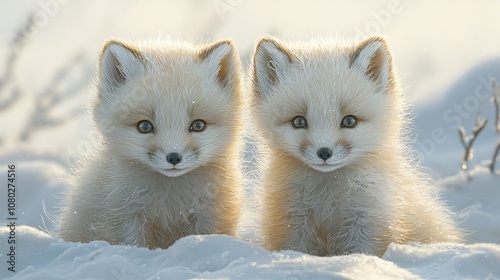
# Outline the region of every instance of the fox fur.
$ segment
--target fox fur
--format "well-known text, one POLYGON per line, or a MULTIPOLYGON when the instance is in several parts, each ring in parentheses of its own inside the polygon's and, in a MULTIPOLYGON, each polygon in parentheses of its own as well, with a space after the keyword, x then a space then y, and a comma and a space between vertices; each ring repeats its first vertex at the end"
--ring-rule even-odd
POLYGON ((95 130, 93 142, 79 157, 66 198, 60 221, 60 236, 67 241, 80 242, 103 240, 113 244, 123 244, 156 248, 166 248, 180 238, 192 234, 222 234, 235 235, 240 211, 240 182, 239 155, 241 120, 241 68, 237 52, 231 41, 221 41, 207 46, 198 46, 177 42, 147 42, 134 45, 111 39, 104 46, 100 56, 94 97, 90 106, 90 118, 95 130), (149 133, 140 133, 139 122, 147 120, 153 127, 149 133), (193 131, 192 126, 195 120, 203 120, 207 126, 201 131, 193 131), (181 160, 175 165, 166 159, 171 152, 181 156, 181 160))
POLYGON ((350 44, 325 40, 294 44, 286 44, 267 36, 258 42, 253 56, 251 109, 259 134, 262 139, 267 163, 262 171, 263 199, 263 241, 266 248, 273 250, 290 249, 321 256, 360 253, 382 256, 390 243, 406 243, 461 242, 461 234, 444 205, 437 197, 431 182, 412 164, 408 142, 409 118, 387 41, 380 37, 373 37, 356 44, 350 44), (351 128, 341 127, 345 116, 353 116, 357 119, 356 126, 351 128), (326 160, 320 158, 318 150, 325 146, 331 150, 331 157, 326 160), (305 117, 307 127, 295 128, 293 121, 297 116, 305 117))

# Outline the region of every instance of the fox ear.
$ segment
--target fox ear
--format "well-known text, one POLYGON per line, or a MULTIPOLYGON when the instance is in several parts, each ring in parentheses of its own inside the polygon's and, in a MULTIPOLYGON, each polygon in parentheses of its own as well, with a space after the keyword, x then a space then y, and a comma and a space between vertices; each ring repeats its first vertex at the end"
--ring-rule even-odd
POLYGON ((352 55, 351 62, 351 67, 354 67, 361 71, 375 83, 378 85, 383 92, 388 92, 395 86, 395 75, 393 71, 392 58, 388 45, 384 39, 380 37, 372 37, 360 43, 352 55))
POLYGON ((258 94, 261 95, 266 93, 282 79, 284 78, 286 71, 291 65, 293 57, 292 53, 288 50, 280 43, 272 38, 268 37, 260 40, 256 48, 253 59, 253 82, 258 94))
POLYGON ((114 91, 119 86, 123 84, 131 77, 138 72, 141 67, 142 61, 142 56, 137 50, 125 44, 115 40, 106 41, 100 56, 99 67, 99 77, 100 85, 105 89, 109 91, 114 91))
POLYGON ((209 72, 218 83, 223 87, 233 89, 239 81, 237 78, 239 76, 240 66, 235 47, 229 39, 224 41, 220 41, 202 49, 199 54, 200 61, 203 63, 207 63, 210 67, 209 72))

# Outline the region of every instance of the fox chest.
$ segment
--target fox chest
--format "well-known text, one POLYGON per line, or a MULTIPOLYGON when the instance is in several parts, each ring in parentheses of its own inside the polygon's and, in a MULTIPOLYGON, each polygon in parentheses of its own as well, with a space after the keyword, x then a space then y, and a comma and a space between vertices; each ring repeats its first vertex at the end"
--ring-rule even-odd
MULTIPOLYGON (((356 252, 374 253, 375 248, 371 245, 380 243, 380 240, 385 240, 384 230, 387 226, 392 213, 373 191, 375 187, 367 183, 350 179, 344 181, 340 179, 328 185, 324 180, 316 185, 309 185, 309 188, 302 188, 302 192, 296 191, 291 194, 292 199, 288 202, 293 205, 289 214, 293 224, 293 232, 286 243, 292 248, 317 255, 332 255, 356 252)), ((386 243, 378 247, 383 248, 386 243)))
POLYGON ((195 223, 202 214, 210 208, 210 204, 213 199, 207 192, 196 191, 196 188, 186 188, 182 189, 159 190, 148 194, 139 205, 140 209, 137 213, 138 218, 145 221, 150 224, 154 224, 154 228, 162 228, 167 229, 182 226, 180 227, 186 228, 195 223))
POLYGON ((341 178, 334 180, 321 180, 307 187, 301 186, 301 190, 293 192, 289 202, 292 206, 290 216, 300 224, 305 225, 311 228, 320 228, 322 232, 329 228, 339 228, 345 226, 351 226, 355 224, 362 225, 370 215, 378 206, 375 198, 368 189, 368 185, 357 181, 341 178))

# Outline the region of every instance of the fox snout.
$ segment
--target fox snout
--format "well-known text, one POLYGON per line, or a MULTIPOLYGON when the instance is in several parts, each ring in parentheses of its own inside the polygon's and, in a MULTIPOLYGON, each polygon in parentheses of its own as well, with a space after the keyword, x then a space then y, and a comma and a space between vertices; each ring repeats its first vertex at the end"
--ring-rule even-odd
POLYGON ((325 161, 332 157, 332 150, 330 148, 326 147, 321 147, 317 152, 317 156, 325 161))
POLYGON ((182 161, 182 157, 179 153, 175 153, 169 153, 166 158, 167 158, 167 160, 170 164, 174 165, 174 166, 182 161))

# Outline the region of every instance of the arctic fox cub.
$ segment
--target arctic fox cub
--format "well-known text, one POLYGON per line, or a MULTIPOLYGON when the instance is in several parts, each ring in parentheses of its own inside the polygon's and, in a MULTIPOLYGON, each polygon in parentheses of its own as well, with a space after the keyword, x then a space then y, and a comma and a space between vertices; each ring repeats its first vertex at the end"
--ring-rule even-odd
POLYGON ((266 143, 268 164, 262 179, 264 195, 263 239, 266 246, 273 250, 290 249, 321 256, 354 253, 382 255, 390 243, 422 242, 459 242, 461 235, 444 206, 437 198, 433 189, 422 174, 413 167, 407 155, 408 149, 404 139, 408 128, 405 106, 393 67, 392 56, 384 38, 374 37, 355 45, 346 45, 324 41, 288 46, 272 38, 264 38, 258 44, 253 57, 252 90, 252 110, 260 132, 266 143))
POLYGON ((66 198, 60 224, 60 236, 67 241, 88 242, 94 240, 104 240, 112 244, 125 244, 157 248, 166 248, 178 239, 191 234, 222 234, 235 235, 240 211, 240 174, 238 158, 239 149, 241 93, 241 66, 235 49, 231 41, 222 41, 203 47, 197 47, 181 43, 148 43, 136 46, 113 40, 106 43, 100 56, 95 96, 91 105, 91 118, 97 132, 97 139, 81 156, 66 198))

